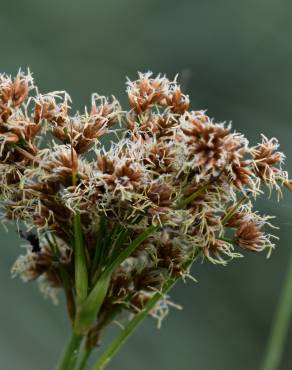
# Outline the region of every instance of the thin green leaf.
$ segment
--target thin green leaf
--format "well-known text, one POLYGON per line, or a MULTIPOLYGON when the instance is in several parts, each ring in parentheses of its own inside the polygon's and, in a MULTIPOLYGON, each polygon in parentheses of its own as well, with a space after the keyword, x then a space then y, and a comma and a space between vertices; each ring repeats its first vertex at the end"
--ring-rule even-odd
POLYGON ((159 228, 156 226, 150 226, 142 233, 130 244, 122 251, 119 255, 101 274, 99 279, 92 290, 88 296, 82 304, 77 311, 77 316, 75 324, 75 328, 76 332, 81 334, 86 332, 90 327, 96 318, 102 304, 107 293, 113 271, 127 258, 131 255, 136 248, 146 239, 159 228))

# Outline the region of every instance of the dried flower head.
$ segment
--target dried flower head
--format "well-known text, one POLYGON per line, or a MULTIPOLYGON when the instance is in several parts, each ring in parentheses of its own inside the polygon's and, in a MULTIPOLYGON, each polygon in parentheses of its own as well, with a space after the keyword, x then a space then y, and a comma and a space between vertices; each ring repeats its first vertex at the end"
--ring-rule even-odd
POLYGON ((265 185, 280 192, 282 184, 287 184, 287 173, 281 169, 285 155, 278 151, 277 139, 268 140, 264 136, 261 144, 251 147, 243 135, 233 132, 231 126, 213 121, 204 111, 190 109, 190 100, 177 83, 159 75, 154 78, 151 73, 140 73, 137 80, 126 82, 130 111, 122 111, 118 100, 93 94, 90 112, 71 114, 69 94, 62 92, 31 96, 34 86, 31 75, 20 72, 15 78, 0 74, 0 151, 1 207, 3 216, 25 226, 24 236, 31 243, 26 254, 19 257, 12 270, 14 276, 19 275, 25 280, 39 280, 44 293, 52 295, 56 288, 63 287, 67 298, 69 313, 77 332, 87 336, 91 345, 97 342, 102 329, 116 311, 132 314, 146 307, 152 315, 160 320, 168 311, 169 299, 163 294, 167 282, 190 275, 190 266, 198 257, 224 265, 233 258, 240 257, 243 250, 257 252, 267 249, 269 254, 274 247, 272 236, 265 231, 270 226, 268 217, 262 217, 252 210, 252 204, 265 185), (104 148, 101 139, 113 130, 113 125, 124 121, 128 124, 119 134, 119 139, 104 148), (35 229, 38 243, 29 233, 35 229))

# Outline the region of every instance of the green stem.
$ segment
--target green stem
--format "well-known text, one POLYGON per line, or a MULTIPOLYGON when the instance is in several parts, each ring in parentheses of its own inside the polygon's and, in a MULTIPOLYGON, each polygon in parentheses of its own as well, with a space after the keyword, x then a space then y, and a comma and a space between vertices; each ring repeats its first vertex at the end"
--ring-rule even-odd
POLYGON ((115 306, 103 319, 100 323, 98 323, 96 327, 91 329, 93 332, 93 338, 89 338, 90 333, 88 334, 87 335, 87 339, 84 344, 82 354, 78 357, 80 357, 80 359, 77 370, 84 370, 88 361, 89 358, 92 352, 96 347, 98 340, 102 333, 105 329, 112 321, 122 310, 123 305, 115 305, 115 306))
POLYGON ((77 315, 75 323, 75 329, 76 333, 81 334, 86 333, 89 328, 96 318, 102 304, 107 293, 111 278, 112 273, 118 268, 123 261, 130 256, 133 252, 140 244, 157 230, 159 228, 155 226, 150 226, 127 246, 119 255, 101 274, 97 282, 88 296, 84 301, 77 311, 77 315))
POLYGON ((78 336, 73 333, 63 353, 59 363, 56 369, 57 370, 70 370, 74 369, 75 366, 77 361, 78 355, 78 349, 80 345, 82 338, 81 336, 78 336))
POLYGON ((78 212, 74 215, 73 222, 74 233, 75 243, 75 252, 74 256, 75 266, 75 284, 77 305, 81 304, 87 296, 88 286, 88 275, 84 248, 83 241, 81 225, 80 213, 78 212))
MULTIPOLYGON (((65 293, 68 313, 71 323, 73 323, 75 315, 75 301, 73 293, 69 274, 61 263, 59 265, 60 273, 65 293)), ((61 257, 57 242, 53 234, 52 233, 53 243, 50 239, 48 235, 44 235, 53 253, 57 259, 57 261, 59 261, 61 257)))
POLYGON ((177 280, 178 279, 170 279, 163 288, 161 293, 156 293, 149 302, 145 305, 144 309, 134 316, 134 317, 108 347, 95 364, 91 370, 103 370, 108 364, 112 358, 122 346, 126 341, 129 337, 142 322, 148 315, 149 313, 154 307, 164 294, 165 294, 173 287, 177 280))
POLYGON ((269 340, 267 346, 265 355, 262 363, 261 370, 275 370, 279 369, 280 364, 288 329, 292 311, 292 254, 289 263, 286 278, 281 294, 280 298, 274 319, 269 340))
POLYGON ((211 185, 211 183, 207 183, 199 189, 186 198, 183 199, 179 201, 175 207, 175 209, 184 209, 188 204, 192 202, 198 197, 206 191, 211 185))
MULTIPOLYGON (((160 292, 158 292, 150 299, 142 310, 134 316, 134 318, 130 321, 116 338, 112 342, 94 365, 91 370, 103 370, 126 341, 135 330, 143 321, 147 317, 149 313, 155 306, 159 301, 176 283, 180 278, 180 276, 168 279, 160 292)), ((184 266, 184 269, 187 270, 192 264, 200 252, 198 250, 193 259, 188 261, 184 266)))
POLYGON ((89 358, 92 351, 92 348, 89 348, 85 347, 82 354, 79 365, 78 364, 78 369, 76 370, 84 370, 88 361, 89 358))
POLYGON ((104 245, 104 239, 106 239, 106 221, 104 217, 101 217, 99 225, 99 229, 97 233, 96 240, 95 252, 93 260, 91 266, 90 274, 91 278, 91 286, 99 274, 99 270, 102 266, 102 264, 100 263, 102 252, 104 245))
POLYGON ((246 195, 243 195, 235 204, 233 207, 231 207, 223 218, 221 222, 222 222, 222 225, 226 225, 234 215, 239 208, 248 198, 246 195))
POLYGON ((142 233, 133 240, 118 256, 107 268, 104 272, 106 274, 110 274, 119 267, 121 263, 125 261, 135 250, 139 245, 156 231, 160 228, 160 227, 151 225, 142 233))

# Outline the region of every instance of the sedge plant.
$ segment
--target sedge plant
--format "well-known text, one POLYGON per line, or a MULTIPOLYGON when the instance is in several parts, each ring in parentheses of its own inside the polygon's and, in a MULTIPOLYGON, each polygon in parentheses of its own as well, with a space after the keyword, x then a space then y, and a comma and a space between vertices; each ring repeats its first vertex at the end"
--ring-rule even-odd
POLYGON ((25 281, 36 281, 44 294, 56 302, 58 292, 63 290, 72 331, 70 339, 57 365, 58 370, 85 370, 89 357, 94 354, 107 329, 117 320, 123 323, 123 329, 99 357, 92 370, 103 370, 130 335, 148 315, 160 321, 168 314, 171 303, 168 293, 177 281, 191 276, 191 266, 198 260, 224 265, 248 252, 265 252, 270 255, 274 247, 274 237, 269 232, 271 217, 260 215, 252 206, 265 187, 281 196, 283 186, 290 187, 287 173, 281 168, 285 157, 278 149, 278 140, 264 137, 258 145, 252 147, 242 134, 233 131, 230 125, 216 122, 208 117, 205 111, 191 109, 189 97, 183 93, 177 82, 160 75, 153 77, 151 73, 139 73, 136 81, 127 80, 128 109, 123 110, 115 97, 108 98, 97 94, 92 95, 90 106, 82 112, 72 113, 70 96, 65 92, 59 91, 43 94, 39 92, 30 73, 19 72, 15 78, 5 74, 0 74, 0 192, 2 221, 16 223, 20 236, 27 242, 26 252, 18 257, 12 269, 13 276, 19 276, 25 281))

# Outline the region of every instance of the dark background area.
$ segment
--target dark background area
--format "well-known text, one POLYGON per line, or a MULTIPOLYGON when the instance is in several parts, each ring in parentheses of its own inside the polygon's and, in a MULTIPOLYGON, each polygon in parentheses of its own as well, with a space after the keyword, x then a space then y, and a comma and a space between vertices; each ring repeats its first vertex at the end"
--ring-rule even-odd
MULTIPOLYGON (((93 0, 7 1, 0 0, 1 49, 0 58, 0 71, 15 74, 19 67, 30 68, 41 91, 66 90, 72 95, 74 108, 79 109, 90 103, 90 93, 113 94, 127 107, 125 92, 125 77, 135 78, 138 70, 166 73, 171 79, 179 72, 191 98, 193 109, 208 109, 208 114, 220 121, 232 121, 234 129, 247 135, 252 143, 260 142, 260 133, 277 137, 288 158, 286 168, 292 172, 292 127, 291 123, 292 5, 290 1, 278 0, 213 1, 209 0, 168 1, 146 0, 93 0)), ((277 248, 269 260, 263 255, 251 254, 224 267, 197 263, 193 271, 198 283, 179 284, 172 293, 173 300, 183 305, 183 311, 172 311, 160 330, 155 329, 155 323, 149 319, 131 339, 110 365, 108 370, 175 370, 235 370, 258 369, 264 350, 273 315, 284 279, 292 243, 292 194, 286 194, 279 204, 274 200, 258 202, 261 212, 276 214, 275 224, 279 226, 277 248)), ((41 297, 35 284, 25 285, 17 280, 11 280, 9 271, 22 243, 14 231, 6 234, 2 228, 0 240, 0 370, 52 370, 69 334, 64 305, 55 306, 41 297)), ((292 331, 290 330, 282 363, 281 370, 292 369, 292 331)))

